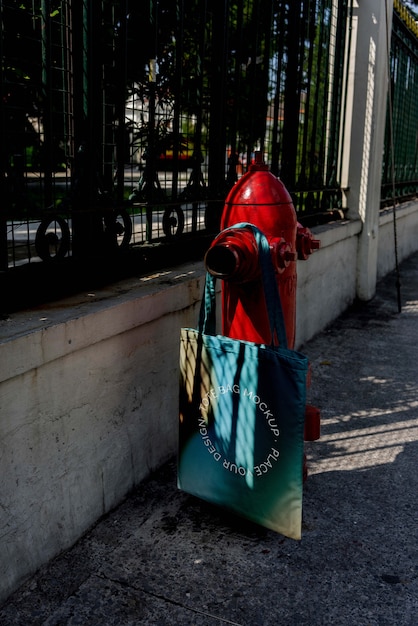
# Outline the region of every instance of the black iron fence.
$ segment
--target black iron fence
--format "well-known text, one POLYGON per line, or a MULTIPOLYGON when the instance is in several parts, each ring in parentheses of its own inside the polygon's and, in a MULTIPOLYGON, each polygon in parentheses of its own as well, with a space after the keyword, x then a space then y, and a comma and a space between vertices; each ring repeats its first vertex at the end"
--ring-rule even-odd
POLYGON ((351 0, 166 0, 139 2, 132 0, 34 0, 29 4, 3 0, 1 7, 1 65, 0 268, 3 275, 23 265, 66 266, 71 259, 82 264, 116 255, 132 262, 132 250, 139 250, 141 258, 164 255, 166 249, 174 250, 176 260, 198 240, 217 232, 222 205, 230 188, 248 168, 257 149, 263 151, 273 173, 280 176, 292 194, 300 222, 310 225, 342 216, 340 168, 343 139, 340 129, 345 110, 346 64, 350 43, 351 0))
POLYGON ((389 100, 385 139, 382 188, 382 202, 383 206, 413 198, 418 194, 418 128, 417 124, 418 116, 418 25, 408 10, 401 4, 399 0, 395 0, 394 5, 390 61, 391 92, 389 100))

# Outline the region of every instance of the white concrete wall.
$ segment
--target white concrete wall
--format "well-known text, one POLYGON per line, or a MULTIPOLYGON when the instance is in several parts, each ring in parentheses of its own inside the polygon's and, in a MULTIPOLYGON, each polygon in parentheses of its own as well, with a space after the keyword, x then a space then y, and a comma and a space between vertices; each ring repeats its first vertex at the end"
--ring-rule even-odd
POLYGON ((114 289, 67 301, 29 312, 19 313, 0 323, 0 601, 6 597, 28 574, 72 544, 105 513, 117 505, 130 490, 176 451, 178 402, 178 347, 180 326, 195 325, 202 281, 202 269, 191 266, 180 272, 168 272, 156 278, 120 285, 114 289))
POLYGON ((397 206, 395 216, 395 223, 392 209, 387 209, 380 214, 378 248, 378 252, 377 275, 379 280, 381 278, 396 267, 395 242, 395 236, 397 243, 397 255, 399 263, 417 250, 418 244, 418 201, 410 201, 397 206))
POLYGON ((295 343, 298 348, 334 320, 353 302, 356 296, 356 264, 358 245, 358 239, 361 228, 360 219, 352 222, 342 222, 320 227, 314 228, 315 237, 321 241, 321 247, 306 261, 298 261, 297 276, 296 339, 295 343))

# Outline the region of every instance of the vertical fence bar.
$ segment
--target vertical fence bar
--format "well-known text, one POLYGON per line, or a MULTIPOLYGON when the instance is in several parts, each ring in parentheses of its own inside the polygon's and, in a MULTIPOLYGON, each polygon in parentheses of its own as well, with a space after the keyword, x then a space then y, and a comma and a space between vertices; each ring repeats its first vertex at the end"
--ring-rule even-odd
MULTIPOLYGON (((4 71, 5 70, 3 60, 5 58, 4 43, 4 10, 3 3, 0 3, 0 57, 1 61, 0 66, 0 102, 4 104, 0 107, 0 126, 1 136, 4 137, 6 122, 6 113, 4 105, 6 97, 6 89, 4 71)), ((5 271, 8 267, 8 250, 7 227, 7 215, 4 209, 0 211, 0 271, 5 271)), ((6 175, 6 163, 7 155, 5 145, 0 146, 0 192, 2 198, 6 197, 6 188, 7 184, 6 175)))

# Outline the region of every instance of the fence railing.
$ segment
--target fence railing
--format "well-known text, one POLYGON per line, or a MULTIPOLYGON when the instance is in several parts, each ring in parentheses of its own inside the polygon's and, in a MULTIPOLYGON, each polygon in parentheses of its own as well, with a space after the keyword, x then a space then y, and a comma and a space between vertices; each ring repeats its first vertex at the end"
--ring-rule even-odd
POLYGON ((145 3, 110 0, 20 3, 4 0, 1 8, 1 147, 0 180, 2 203, 0 218, 0 270, 9 272, 18 266, 42 262, 47 266, 74 258, 82 261, 156 244, 162 247, 190 241, 217 231, 224 198, 236 180, 246 172, 256 150, 262 150, 274 174, 279 175, 292 194, 300 222, 310 224, 338 218, 342 213, 340 178, 342 120, 345 112, 346 71, 352 0, 237 0, 233 1, 191 0, 187 3, 168 0, 145 3))
POLYGON ((391 89, 387 117, 382 178, 382 206, 386 206, 396 202, 400 202, 416 196, 418 192, 418 25, 406 8, 397 0, 394 4, 391 47, 390 54, 390 80, 391 89))

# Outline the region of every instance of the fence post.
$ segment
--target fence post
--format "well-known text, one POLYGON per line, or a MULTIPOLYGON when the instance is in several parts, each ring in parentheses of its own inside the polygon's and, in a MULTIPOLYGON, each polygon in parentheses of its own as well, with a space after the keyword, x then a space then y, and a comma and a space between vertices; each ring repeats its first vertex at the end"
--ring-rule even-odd
POLYGON ((392 20, 393 0, 375 0, 367 2, 359 2, 354 0, 352 42, 352 55, 350 62, 346 132, 347 144, 344 149, 342 187, 348 188, 346 195, 349 218, 360 218, 363 226, 359 238, 357 262, 357 297, 362 300, 369 300, 374 296, 377 282, 377 258, 383 150, 387 104, 388 72, 388 43, 390 39, 392 20))

